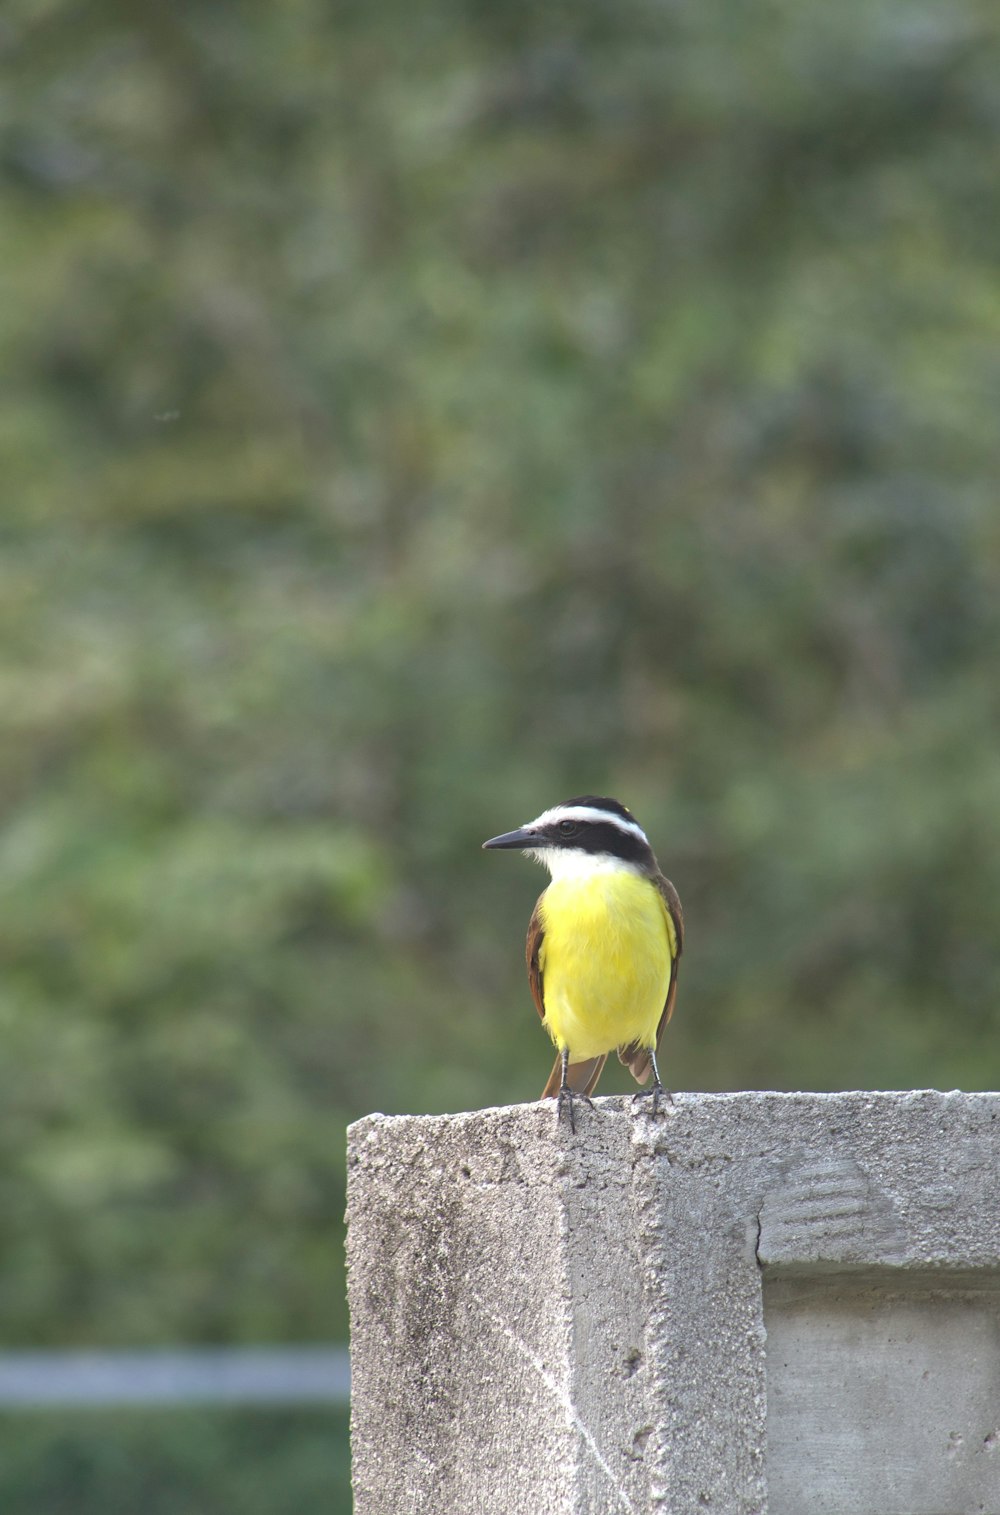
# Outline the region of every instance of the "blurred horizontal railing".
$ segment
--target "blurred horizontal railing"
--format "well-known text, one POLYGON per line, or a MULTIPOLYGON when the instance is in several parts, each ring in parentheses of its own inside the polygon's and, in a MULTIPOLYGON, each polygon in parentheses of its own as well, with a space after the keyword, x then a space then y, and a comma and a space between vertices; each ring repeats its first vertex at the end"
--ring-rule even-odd
POLYGON ((185 1349, 100 1351, 35 1350, 0 1354, 0 1409, 75 1406, 181 1405, 193 1403, 283 1405, 347 1402, 350 1390, 349 1354, 345 1347, 289 1347, 279 1348, 185 1349))

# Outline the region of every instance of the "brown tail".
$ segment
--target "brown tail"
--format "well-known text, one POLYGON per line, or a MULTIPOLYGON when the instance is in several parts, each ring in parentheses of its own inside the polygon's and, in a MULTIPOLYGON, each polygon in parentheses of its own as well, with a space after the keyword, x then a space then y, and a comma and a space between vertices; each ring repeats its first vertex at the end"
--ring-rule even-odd
POLYGON ((618 1048, 618 1056, 621 1063, 629 1068, 638 1083, 643 1084, 648 1080, 651 1070, 651 1060, 648 1048, 643 1048, 636 1043, 632 1043, 618 1048))
MULTIPOLYGON (((606 1054, 584 1061, 569 1064, 567 1075, 568 1086, 574 1092, 589 1096, 595 1088, 606 1061, 606 1054)), ((540 1097, 544 1099, 558 1095, 562 1079, 562 1062, 561 1055, 557 1054, 552 1071, 540 1097)))

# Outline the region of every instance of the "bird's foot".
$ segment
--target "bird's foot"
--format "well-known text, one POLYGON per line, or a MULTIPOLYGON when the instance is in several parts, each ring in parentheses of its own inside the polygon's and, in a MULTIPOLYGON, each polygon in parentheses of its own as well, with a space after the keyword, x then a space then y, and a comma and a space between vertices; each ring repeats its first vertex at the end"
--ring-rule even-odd
POLYGON ((582 1092, 572 1090, 568 1085, 564 1085, 560 1088, 557 1098, 557 1121, 562 1118, 564 1103, 567 1108, 571 1133, 576 1135, 574 1104, 574 1100, 581 1100, 594 1110, 594 1103, 590 1096, 582 1092))
POLYGON ((659 1114, 661 1101, 672 1107, 674 1102, 671 1092, 664 1087, 658 1078, 649 1089, 639 1090, 632 1098, 633 1106, 637 1101, 651 1099, 651 1107, 649 1112, 654 1119, 659 1114))

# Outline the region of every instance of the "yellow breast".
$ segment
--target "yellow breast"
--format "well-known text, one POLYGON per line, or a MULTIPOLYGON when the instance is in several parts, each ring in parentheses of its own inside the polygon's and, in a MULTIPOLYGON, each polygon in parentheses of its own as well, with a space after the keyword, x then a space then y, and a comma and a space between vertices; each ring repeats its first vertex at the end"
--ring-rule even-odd
POLYGON ((645 1047, 653 1047, 669 984, 671 965, 670 921, 658 890, 649 880, 624 870, 553 881, 539 903, 545 933, 539 960, 542 971, 546 1028, 560 1052, 568 1048, 571 1060, 581 1060, 597 1056, 634 1041, 645 1047))

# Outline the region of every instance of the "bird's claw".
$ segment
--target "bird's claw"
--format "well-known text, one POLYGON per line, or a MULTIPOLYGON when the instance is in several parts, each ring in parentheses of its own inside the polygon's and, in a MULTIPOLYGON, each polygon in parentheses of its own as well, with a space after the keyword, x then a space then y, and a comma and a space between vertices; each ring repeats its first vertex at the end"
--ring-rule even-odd
POLYGON ((650 1114, 655 1119, 659 1113, 661 1100, 665 1101, 671 1108, 674 1104, 672 1093, 668 1090, 657 1080, 649 1089, 642 1089, 632 1096, 633 1105, 639 1100, 652 1099, 650 1114))
POLYGON ((557 1121, 561 1119, 564 1105, 568 1106, 570 1128, 572 1135, 576 1134, 574 1107, 574 1100, 579 1099, 585 1102, 592 1110, 595 1104, 589 1095, 580 1091, 575 1091, 567 1086, 562 1086, 559 1091, 557 1098, 557 1121))

